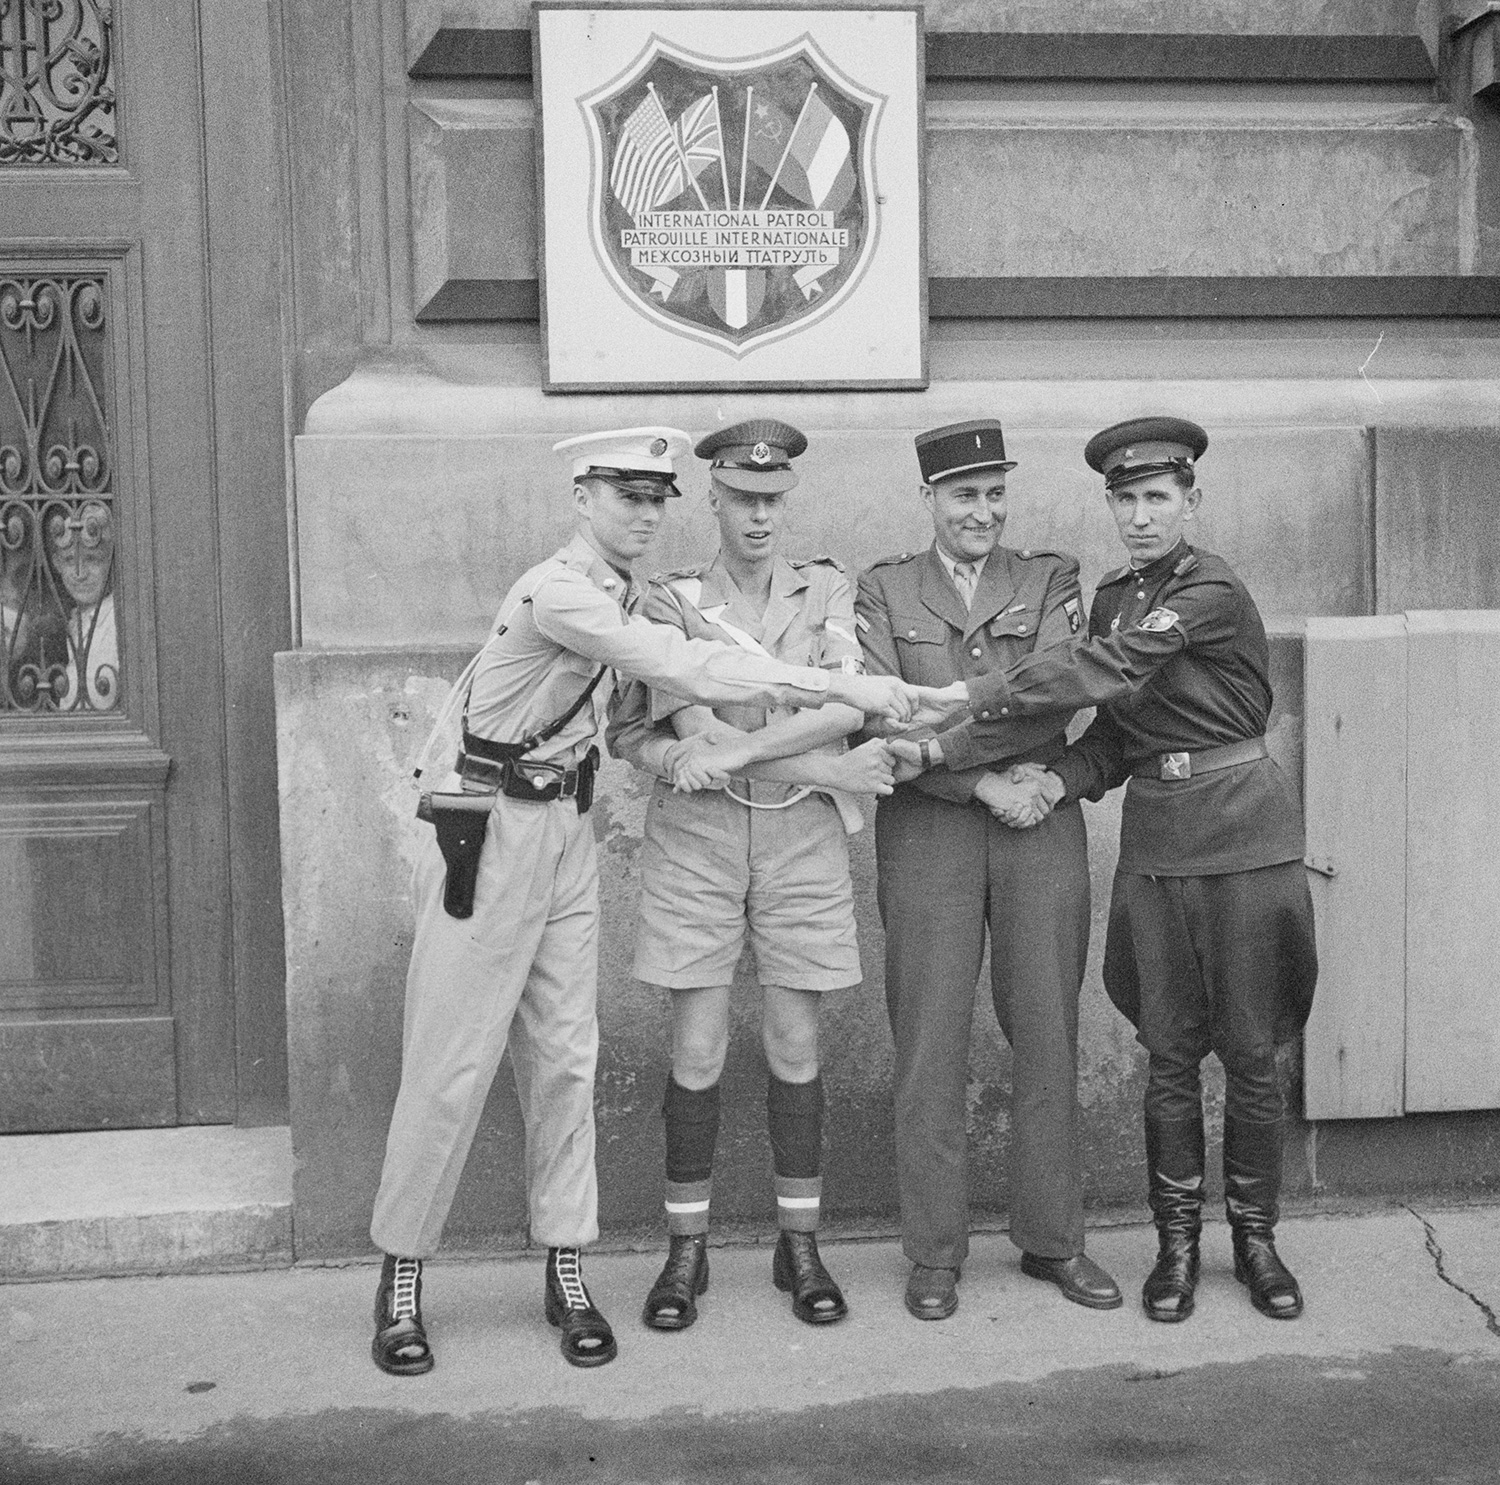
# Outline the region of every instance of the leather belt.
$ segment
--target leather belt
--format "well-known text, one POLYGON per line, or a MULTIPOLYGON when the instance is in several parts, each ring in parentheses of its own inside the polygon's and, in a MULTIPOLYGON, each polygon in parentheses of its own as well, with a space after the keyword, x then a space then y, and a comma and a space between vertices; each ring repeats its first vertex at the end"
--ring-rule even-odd
POLYGON ((579 814, 586 813, 592 804, 594 779, 599 759, 598 750, 592 746, 576 768, 566 769, 554 764, 510 756, 492 759, 467 751, 459 752, 457 766, 465 792, 488 793, 500 792, 510 798, 537 803, 547 803, 564 799, 576 799, 579 814))
POLYGON ((1193 752, 1184 751, 1155 754, 1131 766, 1131 776, 1138 778, 1150 778, 1168 782, 1185 780, 1269 756, 1264 736, 1193 752))

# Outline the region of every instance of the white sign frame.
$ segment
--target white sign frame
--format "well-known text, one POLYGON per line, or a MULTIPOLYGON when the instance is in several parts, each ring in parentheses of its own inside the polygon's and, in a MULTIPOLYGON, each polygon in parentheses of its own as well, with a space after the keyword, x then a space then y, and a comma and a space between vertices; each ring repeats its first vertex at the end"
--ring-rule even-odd
POLYGON ((921 5, 875 9, 834 3, 806 9, 782 4, 591 7, 586 0, 540 0, 533 7, 543 387, 547 392, 767 389, 923 389, 928 385, 925 226, 924 42, 921 5))

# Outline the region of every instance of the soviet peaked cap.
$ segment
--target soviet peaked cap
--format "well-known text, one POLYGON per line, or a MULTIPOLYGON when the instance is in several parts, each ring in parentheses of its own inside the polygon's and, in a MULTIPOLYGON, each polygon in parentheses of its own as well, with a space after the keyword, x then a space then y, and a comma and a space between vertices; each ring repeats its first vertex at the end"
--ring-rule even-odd
POLYGON ((1209 439, 1204 429, 1193 421, 1169 416, 1152 416, 1118 423, 1094 435, 1085 447, 1084 457, 1089 466, 1105 476, 1107 490, 1153 475, 1180 472, 1192 476, 1194 463, 1207 450, 1209 439))
POLYGON ((675 459, 686 456, 692 443, 688 435, 680 430, 660 425, 585 434, 553 444, 553 451, 571 459, 573 479, 595 476, 628 493, 678 496, 682 493, 675 483, 675 459))
POLYGON ((781 493, 797 486, 799 478, 790 461, 804 452, 808 445, 807 437, 796 427, 778 419, 762 418, 743 421, 705 435, 696 444, 694 452, 699 458, 711 459, 711 475, 725 486, 753 493, 781 493))
POLYGON ((982 469, 993 468, 1006 471, 1016 467, 1016 462, 1006 459, 1002 426, 997 419, 980 419, 949 425, 918 434, 914 441, 923 482, 929 485, 941 479, 982 469))

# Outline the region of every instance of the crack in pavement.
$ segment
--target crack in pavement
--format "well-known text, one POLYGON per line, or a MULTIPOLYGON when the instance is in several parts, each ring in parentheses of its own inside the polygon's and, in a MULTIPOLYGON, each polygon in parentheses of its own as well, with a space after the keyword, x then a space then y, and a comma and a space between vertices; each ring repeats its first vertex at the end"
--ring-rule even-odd
POLYGON ((1469 1299, 1484 1314, 1486 1327, 1491 1334, 1500 1339, 1500 1318, 1493 1309, 1470 1290, 1453 1279, 1446 1271, 1442 1247, 1438 1241, 1435 1227, 1419 1212, 1408 1204, 1403 1203, 1404 1208, 1420 1222, 1424 1229, 1426 1250, 1433 1259, 1437 1275, 1444 1283, 1469 1299))

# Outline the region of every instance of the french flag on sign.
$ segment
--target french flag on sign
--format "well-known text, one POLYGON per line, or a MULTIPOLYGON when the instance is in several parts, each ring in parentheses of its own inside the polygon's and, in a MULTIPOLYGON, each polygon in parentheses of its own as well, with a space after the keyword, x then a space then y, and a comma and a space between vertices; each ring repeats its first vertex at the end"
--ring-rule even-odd
POLYGON ((818 95, 814 92, 808 100, 781 172, 779 184, 791 194, 811 207, 836 213, 846 205, 854 193, 856 184, 851 158, 850 138, 843 125, 818 95))

